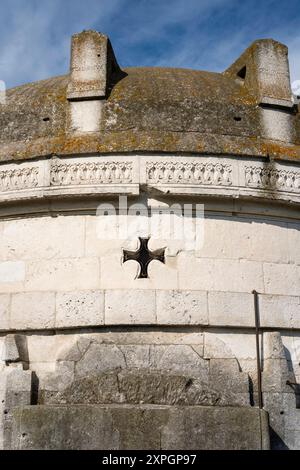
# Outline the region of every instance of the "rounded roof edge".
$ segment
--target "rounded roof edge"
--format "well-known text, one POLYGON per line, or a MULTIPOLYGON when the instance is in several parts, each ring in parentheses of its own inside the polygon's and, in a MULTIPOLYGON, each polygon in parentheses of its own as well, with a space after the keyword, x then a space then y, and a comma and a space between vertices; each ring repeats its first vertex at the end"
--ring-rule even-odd
POLYGON ((285 61, 286 47, 272 40, 257 41, 236 62, 223 73, 174 68, 133 67, 120 70, 107 37, 87 31, 74 36, 72 46, 71 73, 65 75, 23 85, 7 90, 7 103, 0 105, 0 161, 17 161, 52 155, 72 155, 76 154, 150 152, 157 153, 185 153, 256 156, 290 160, 300 160, 300 123, 298 105, 290 106, 286 81, 280 86, 274 82, 274 92, 266 88, 267 76, 256 86, 252 85, 254 69, 251 59, 258 63, 275 49, 281 60, 285 61), (96 63, 94 73, 98 80, 92 80, 88 72, 80 68, 83 58, 93 50, 98 58, 106 50, 108 67, 104 75, 99 72, 96 63), (276 135, 276 117, 273 112, 278 112, 278 118, 286 135, 276 135), (90 105, 83 105, 88 101, 101 105, 101 112, 91 111, 90 105), (93 115, 94 122, 91 129, 86 130, 86 122, 93 115), (78 126, 78 114, 83 121, 78 126), (82 112, 83 106, 88 107, 88 111, 82 112))

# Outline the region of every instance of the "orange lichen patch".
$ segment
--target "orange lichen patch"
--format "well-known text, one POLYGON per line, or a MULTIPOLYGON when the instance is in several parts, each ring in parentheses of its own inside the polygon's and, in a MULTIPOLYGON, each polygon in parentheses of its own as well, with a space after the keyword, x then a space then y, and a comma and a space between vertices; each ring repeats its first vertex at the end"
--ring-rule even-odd
POLYGON ((247 139, 235 136, 222 136, 210 134, 191 133, 184 135, 180 133, 164 132, 145 132, 133 131, 129 132, 112 132, 100 134, 92 134, 81 136, 50 137, 46 139, 38 139, 27 144, 23 142, 13 143, 2 147, 0 157, 2 161, 21 160, 53 155, 91 154, 141 152, 187 153, 206 154, 267 157, 269 156, 275 159, 290 160, 300 159, 300 146, 287 146, 272 142, 257 140, 251 138, 247 139))
POLYGON ((255 100, 248 91, 238 83, 231 79, 225 77, 221 74, 203 71, 187 70, 189 69, 139 67, 141 68, 131 68, 125 69, 127 76, 123 80, 119 81, 113 89, 109 100, 116 101, 152 101, 152 100, 177 102, 191 98, 210 100, 213 101, 217 95, 220 102, 238 102, 248 104, 254 104, 255 100))
POLYGON ((285 145, 281 143, 273 142, 266 142, 261 144, 262 152, 265 153, 271 157, 275 159, 291 160, 295 160, 300 159, 300 146, 296 145, 285 145))

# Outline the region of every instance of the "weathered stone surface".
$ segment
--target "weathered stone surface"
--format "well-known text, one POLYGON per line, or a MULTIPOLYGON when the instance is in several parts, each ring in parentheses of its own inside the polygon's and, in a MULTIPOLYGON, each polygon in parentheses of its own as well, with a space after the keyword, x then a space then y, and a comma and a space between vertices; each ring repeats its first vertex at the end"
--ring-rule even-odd
POLYGON ((280 392, 293 393, 293 390, 287 385, 287 381, 294 382, 294 377, 292 373, 288 369, 288 365, 286 359, 267 359, 264 363, 264 369, 262 375, 262 387, 265 392, 280 392))
POLYGON ((56 297, 56 327, 88 326, 96 325, 100 325, 104 323, 104 293, 101 291, 76 291, 74 292, 58 293, 56 297))
POLYGON ((26 267, 24 261, 4 261, 0 263, 0 293, 7 294, 11 292, 19 292, 24 290, 25 273, 26 267))
POLYGON ((36 407, 22 408, 15 411, 16 429, 12 447, 16 449, 72 449, 76 450, 87 449, 114 449, 118 448, 118 431, 114 429, 111 412, 105 408, 93 407, 48 407, 34 406, 36 407))
POLYGON ((163 373, 156 373, 144 374, 139 371, 129 373, 121 372, 118 376, 120 391, 124 398, 124 403, 139 403, 181 405, 217 405, 220 399, 220 395, 212 389, 205 387, 200 379, 194 379, 188 376, 182 376, 163 373))
POLYGON ((184 344, 171 345, 157 344, 112 344, 100 342, 96 338, 89 337, 84 342, 82 337, 68 349, 64 349, 59 356, 63 359, 58 361, 55 372, 45 377, 40 385, 40 403, 132 403, 177 404, 235 405, 242 406, 250 404, 249 380, 247 373, 241 372, 236 359, 203 359, 203 345, 194 344, 190 345, 184 344))
POLYGON ((300 427, 300 418, 299 395, 299 391, 296 390, 296 393, 290 394, 292 393, 282 393, 282 400, 283 406, 282 410, 284 411, 285 417, 286 428, 285 433, 289 430, 293 430, 297 431, 300 427))
POLYGON ((264 392, 269 392, 273 393, 278 392, 293 393, 293 391, 287 384, 288 379, 289 381, 294 382, 293 372, 289 370, 281 337, 280 332, 264 332, 264 344, 266 351, 266 355, 263 362, 262 383, 262 388, 264 392))
MULTIPOLYGON (((215 408, 203 407, 190 407, 185 409, 175 408, 170 410, 168 426, 164 427, 162 434, 162 448, 171 449, 208 449, 213 450, 230 449, 235 450, 258 449, 262 449, 262 435, 268 435, 268 428, 265 420, 263 430, 261 427, 261 420, 260 415, 266 412, 253 408, 243 408, 219 407, 215 408)), ((268 449, 268 438, 264 442, 268 449)))
POLYGON ((105 294, 105 325, 122 324, 152 324, 156 322, 155 299, 155 292, 146 290, 108 290, 105 294))
POLYGON ((249 293, 231 292, 208 292, 209 320, 210 325, 225 325, 248 326, 254 326, 255 319, 254 318, 254 310, 253 295, 249 293))
POLYGON ((109 88, 118 78, 122 78, 125 74, 121 72, 117 63, 108 37, 98 32, 90 30, 86 30, 72 36, 71 59, 71 70, 70 81, 67 90, 67 98, 70 100, 99 99, 103 98, 107 95, 109 88))
POLYGON ((229 68, 223 73, 227 76, 234 78, 239 77, 243 80, 244 86, 252 92, 259 104, 269 104, 285 107, 292 107, 293 105, 288 59, 288 50, 285 45, 271 39, 261 39, 253 42, 229 68), (243 77, 240 70, 245 69, 245 76, 243 77))
POLYGON ((268 392, 263 394, 264 408, 269 414, 270 428, 271 448, 275 450, 295 450, 299 449, 299 443, 295 437, 297 435, 300 423, 300 410, 296 408, 297 398, 294 394, 278 392, 268 392))
POLYGON ((69 350, 74 342, 73 336, 63 335, 65 334, 59 335, 60 334, 54 335, 50 334, 46 335, 40 335, 37 334, 33 335, 29 335, 26 337, 28 350, 28 354, 30 363, 44 362, 53 363, 54 359, 59 359, 59 351, 66 346, 69 350))
POLYGON ((73 383, 75 374, 75 365, 73 361, 59 361, 57 364, 55 373, 51 372, 42 376, 39 385, 41 389, 49 391, 59 392, 65 389, 73 383))
POLYGON ((95 343, 91 343, 90 347, 86 351, 80 360, 76 364, 75 368, 76 376, 79 377, 85 376, 89 374, 93 374, 101 373, 105 372, 109 370, 125 368, 126 366, 125 358, 121 350, 115 345, 99 344, 95 343))
POLYGON ((272 359, 276 359, 280 360, 282 359, 286 360, 286 357, 284 347, 282 340, 281 333, 277 331, 272 332, 264 332, 263 337, 263 355, 264 361, 272 359))
MULTIPOLYGON (((101 325, 128 324, 192 325, 194 324, 216 326, 254 327, 254 303, 252 293, 230 292, 174 291, 140 289, 136 291, 131 289, 102 291, 98 290, 81 290, 65 292, 46 292, 44 284, 41 291, 13 293, 11 304, 9 295, 3 295, 3 302, 0 306, 3 312, 2 321, 3 329, 16 329, 46 329, 55 327, 60 328, 101 325), (106 320, 104 312, 104 294, 106 298, 106 320), (207 314, 206 297, 208 295, 208 305, 209 315, 207 314)), ((298 328, 300 321, 299 309, 300 303, 300 296, 287 296, 260 294, 259 299, 260 325, 269 327, 298 328)))
POLYGON ((72 257, 80 257, 84 255, 84 218, 73 216, 67 216, 52 217, 46 216, 34 218, 11 220, 4 222, 1 240, 0 259, 5 260, 27 260, 46 259, 72 257))
POLYGON ((300 262, 300 251, 295 249, 296 246, 300 246, 300 223, 295 221, 295 223, 291 223, 287 224, 288 232, 288 238, 289 258, 290 262, 296 262, 299 266, 300 262))
POLYGON ((289 247, 287 241, 288 237, 287 224, 282 222, 273 221, 270 223, 264 219, 256 219, 244 217, 232 216, 229 220, 220 216, 210 216, 207 214, 205 220, 203 246, 197 252, 197 256, 222 259, 246 259, 256 261, 277 262, 287 263, 291 256, 289 247))
POLYGON ((238 358, 238 361, 243 360, 256 360, 256 350, 255 337, 253 333, 246 329, 242 330, 232 331, 217 330, 217 332, 207 331, 204 334, 204 358, 214 358, 218 359, 227 358, 238 358))
MULTIPOLYGON (((297 156, 298 146, 292 143, 285 149, 281 142, 275 147, 267 139, 275 136, 266 134, 262 126, 260 109, 256 106, 257 100, 247 88, 243 86, 243 81, 221 74, 180 69, 154 68, 129 68, 124 71, 122 80, 114 80, 114 86, 104 103, 102 117, 98 132, 79 138, 75 135, 65 135, 62 131, 65 127, 68 106, 66 90, 70 80, 70 76, 59 77, 23 86, 21 94, 19 88, 8 91, 10 106, 1 116, 0 126, 1 132, 1 159, 8 159, 12 155, 17 159, 24 159, 39 155, 64 154, 74 154, 78 149, 85 154, 96 152, 106 153, 113 152, 160 151, 172 153, 189 152, 203 152, 266 156, 269 150, 273 156, 284 158, 297 156), (12 121, 16 122, 13 131, 8 124, 12 121), (23 135, 30 136, 30 144, 24 139, 23 135), (42 121, 46 117, 50 118, 48 122, 42 121), (260 142, 262 137, 266 137, 266 141, 260 142), (233 117, 240 117, 241 121, 237 120, 233 117)), ((92 62, 92 72, 102 63, 105 53, 100 50, 101 62, 97 56, 97 65, 92 62)), ((80 85, 89 87, 97 85, 97 80, 84 82, 80 85)), ((275 74, 280 82, 287 77, 275 74)), ((91 71, 83 68, 82 72, 90 76, 91 71)), ((278 84, 273 81, 272 90, 278 84)))
POLYGON ((259 295, 260 319, 261 326, 278 328, 282 327, 295 328, 300 328, 300 296, 270 295, 259 295))
POLYGON ((288 448, 291 450, 298 450, 300 447, 300 432, 296 430, 288 430, 286 433, 286 437, 285 439, 288 444, 288 448))
POLYGON ((6 387, 8 392, 26 392, 31 393, 32 371, 25 371, 21 369, 17 369, 13 367, 8 367, 5 372, 6 376, 6 387))
POLYGON ((21 363, 20 367, 10 366, 1 371, 0 372, 0 449, 11 449, 11 440, 13 424, 12 414, 15 407, 20 406, 30 405, 32 398, 32 371, 23 371, 21 363))
POLYGON ((233 397, 236 394, 245 394, 246 399, 249 405, 249 382, 248 375, 240 370, 238 362, 236 359, 232 359, 211 359, 209 362, 209 372, 210 386, 219 392, 224 391, 227 393, 231 393, 233 397))
POLYGON ((74 135, 81 135, 85 133, 93 133, 98 131, 101 118, 101 113, 103 105, 103 102, 99 100, 90 100, 76 101, 77 100, 70 102, 69 113, 70 129, 74 135))
POLYGON ((10 321, 14 328, 22 330, 33 329, 41 329, 54 328, 55 324, 55 293, 51 292, 30 292, 26 293, 17 293, 12 295, 10 321))
POLYGON ((5 330, 9 328, 9 318, 10 300, 10 296, 6 294, 1 294, 0 297, 0 330, 5 330))
POLYGON ((66 341, 65 335, 61 337, 62 341, 62 344, 56 355, 58 361, 69 361, 76 362, 80 360, 84 355, 90 346, 93 340, 100 344, 104 343, 113 344, 113 341, 101 341, 102 337, 96 334, 96 338, 92 335, 77 335, 71 336, 70 341, 66 341))
POLYGON ((158 291, 156 295, 157 323, 162 324, 168 324, 172 325, 181 324, 201 324, 203 325, 208 323, 207 302, 207 292, 187 291, 158 291))
POLYGON ((263 342, 265 354, 264 356, 262 378, 263 399, 264 407, 270 414, 271 444, 272 448, 279 449, 294 448, 293 435, 293 430, 297 430, 300 424, 299 403, 299 390, 296 384, 292 368, 290 368, 286 357, 286 350, 283 345, 280 332, 265 332, 263 336, 264 342, 263 342))
POLYGON ((2 353, 0 356, 0 360, 4 361, 7 363, 6 364, 18 362, 20 359, 20 355, 16 341, 16 335, 6 335, 4 339, 4 343, 2 351, 2 353))
POLYGON ((275 393, 269 392, 263 394, 263 398, 264 408, 269 414, 270 435, 271 443, 271 449, 281 450, 286 449, 285 438, 285 427, 286 419, 284 407, 284 402, 282 393, 275 392, 275 393))
POLYGON ((164 406, 101 406, 97 405, 65 406, 46 406, 22 407, 14 411, 14 429, 11 448, 18 449, 124 449, 261 449, 261 443, 268 441, 268 430, 260 415, 265 413, 255 408, 209 407, 190 407, 176 408, 164 406))
POLYGON ((170 372, 161 371, 157 371, 149 369, 139 370, 124 370, 120 372, 110 372, 105 374, 93 375, 75 379, 73 383, 61 392, 57 391, 41 390, 39 397, 39 404, 108 404, 121 403, 128 404, 185 405, 216 405, 220 404, 222 392, 218 392, 214 391, 213 387, 209 387, 199 380, 187 375, 181 375, 170 372))
POLYGON ((185 290, 206 290, 211 291, 250 292, 254 289, 260 292, 264 291, 262 266, 261 263, 255 261, 241 260, 209 259, 211 258, 197 258, 189 253, 180 253, 178 256, 178 262, 179 288, 185 290))
POLYGON ((141 345, 132 344, 130 345, 122 345, 118 346, 123 354, 125 359, 126 367, 130 368, 143 369, 149 368, 151 364, 150 355, 150 350, 151 346, 149 344, 141 345))
MULTIPOLYGON (((95 341, 87 343, 83 351, 78 354, 70 355, 67 352, 63 355, 70 361, 75 360, 76 364, 75 368, 76 376, 85 376, 89 374, 93 375, 111 370, 130 368, 136 369, 148 367, 160 370, 170 371, 185 374, 190 374, 195 377, 200 379, 204 382, 208 381, 209 362, 201 357, 197 351, 197 345, 192 346, 183 344, 173 345, 132 345, 102 344, 95 341)), ((73 351, 75 352, 79 350, 77 345, 73 351)))
POLYGON ((265 292, 268 294, 274 294, 285 295, 298 296, 299 294, 300 266, 295 264, 282 264, 264 263, 263 270, 264 268, 265 292))
POLYGON ((235 358, 231 350, 227 344, 222 340, 222 336, 215 333, 205 332, 204 335, 204 359, 222 359, 235 358))
POLYGON ((63 259, 57 259, 34 261, 27 262, 26 278, 25 287, 27 291, 47 291, 51 290, 64 291, 84 290, 89 289, 94 290, 99 288, 99 261, 95 258, 67 258, 63 259))
POLYGON ((208 361, 204 360, 195 349, 195 348, 188 345, 171 345, 159 351, 159 347, 154 347, 151 352, 156 349, 158 353, 156 353, 157 368, 162 369, 190 374, 207 383, 209 366, 208 361))

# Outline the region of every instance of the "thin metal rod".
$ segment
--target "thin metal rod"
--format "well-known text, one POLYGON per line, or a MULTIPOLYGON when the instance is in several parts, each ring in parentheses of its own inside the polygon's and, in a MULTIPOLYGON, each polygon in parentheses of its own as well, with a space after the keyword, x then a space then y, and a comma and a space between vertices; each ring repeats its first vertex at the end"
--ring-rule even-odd
POLYGON ((262 384, 262 372, 261 368, 260 349, 260 336, 259 338, 260 330, 259 305, 258 296, 258 294, 254 289, 252 292, 254 296, 254 301, 255 323, 256 345, 257 372, 258 394, 258 400, 259 408, 262 409, 263 407, 262 384))

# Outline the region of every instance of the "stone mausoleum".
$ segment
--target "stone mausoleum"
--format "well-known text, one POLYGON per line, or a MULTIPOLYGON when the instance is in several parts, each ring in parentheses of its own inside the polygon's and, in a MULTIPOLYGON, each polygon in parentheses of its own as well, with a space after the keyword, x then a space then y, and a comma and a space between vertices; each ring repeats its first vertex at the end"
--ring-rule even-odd
POLYGON ((108 37, 95 31, 85 31, 72 37, 71 66, 69 74, 9 89, 0 109, 0 447, 6 449, 300 449, 300 122, 298 101, 291 91, 287 47, 271 39, 256 40, 223 74, 172 68, 136 68, 120 69, 108 37), (173 235, 181 225, 189 229, 173 235))

